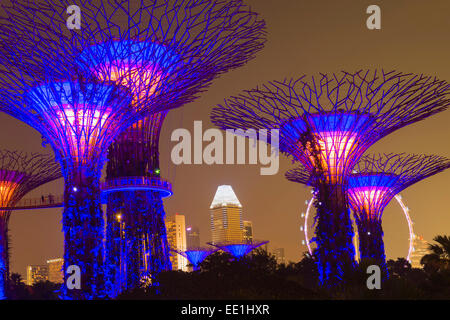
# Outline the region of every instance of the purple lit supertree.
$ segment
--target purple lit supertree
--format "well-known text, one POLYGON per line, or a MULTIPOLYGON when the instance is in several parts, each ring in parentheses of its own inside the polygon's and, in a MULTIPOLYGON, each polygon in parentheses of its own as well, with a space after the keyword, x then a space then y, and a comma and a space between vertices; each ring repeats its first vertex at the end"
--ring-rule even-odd
POLYGON ((234 242, 212 243, 207 243, 216 247, 221 250, 229 253, 237 259, 240 259, 255 249, 263 245, 268 243, 270 241, 249 240, 245 240, 241 242, 234 242))
MULTIPOLYGON (((138 41, 129 42, 128 37, 129 30, 124 34, 114 33, 114 40, 107 45, 103 44, 95 45, 85 49, 81 55, 83 63, 89 65, 94 74, 99 78, 126 75, 119 83, 129 88, 133 94, 133 103, 138 107, 145 102, 149 95, 160 94, 156 84, 164 86, 167 79, 167 73, 174 69, 181 51, 191 51, 188 59, 184 59, 180 69, 186 74, 186 69, 190 70, 187 76, 199 82, 208 81, 228 70, 240 66, 253 57, 254 53, 260 49, 264 40, 264 23, 260 20, 239 1, 173 1, 160 3, 166 10, 155 12, 153 7, 151 15, 159 21, 166 19, 173 14, 179 18, 168 26, 160 23, 159 34, 149 33, 146 25, 132 26, 131 28, 138 36, 138 41), (183 38, 183 50, 178 46, 162 46, 159 39, 172 39, 169 43, 175 42, 178 36, 183 38), (200 67, 209 71, 198 74, 194 71, 200 67), (183 12, 174 14, 171 10, 175 8, 183 12)), ((159 271, 171 269, 164 219, 165 214, 162 199, 167 190, 160 188, 159 143, 160 131, 167 112, 162 111, 137 122, 119 137, 110 148, 108 153, 107 182, 115 185, 114 192, 108 192, 107 229, 107 252, 106 256, 111 295, 117 295, 120 291, 136 287, 145 280, 150 281, 159 271), (145 180, 153 183, 131 189, 128 182, 133 178, 139 181, 148 177, 153 178, 145 180), (124 180, 127 185, 121 188, 117 185, 124 180)), ((106 24, 108 28, 113 28, 110 21, 105 22, 96 20, 100 30, 106 24)), ((135 13, 128 11, 125 16, 130 21, 135 13)))
POLYGON ((365 151, 374 143, 395 130, 446 109, 449 103, 447 83, 428 76, 387 72, 358 71, 354 73, 345 72, 330 75, 322 74, 309 80, 304 76, 298 79, 271 83, 226 100, 224 104, 213 109, 211 118, 213 123, 223 129, 260 130, 257 137, 266 142, 271 136, 271 144, 279 140, 279 149, 304 166, 312 180, 316 195, 316 211, 317 219, 316 238, 317 248, 316 252, 321 283, 329 287, 342 283, 344 276, 354 268, 354 246, 352 242, 353 234, 346 190, 347 178, 354 166, 365 151))
MULTIPOLYGON (((60 168, 57 162, 55 162, 54 158, 48 155, 33 153, 29 154, 21 152, 4 150, 0 150, 0 207, 5 208, 9 207, 13 208, 20 199, 26 194, 32 190, 46 183, 62 177, 60 168)), ((0 300, 5 299, 8 294, 9 262, 9 247, 8 226, 11 210, 0 210, 0 300)))
POLYGON ((183 251, 172 249, 172 251, 186 258, 190 263, 193 267, 194 272, 195 271, 199 270, 199 265, 210 255, 215 252, 219 250, 218 248, 209 247, 209 248, 204 247, 201 247, 197 248, 190 248, 187 250, 183 251))
POLYGON ((382 220, 383 211, 395 195, 410 186, 426 178, 434 175, 450 167, 450 160, 441 156, 429 155, 379 154, 377 155, 363 156, 348 179, 348 191, 350 204, 352 208, 358 229, 359 241, 359 250, 361 259, 368 258, 374 260, 386 269, 386 261, 383 237, 382 220))
MULTIPOLYGON (((109 135, 102 140, 109 142, 123 130, 121 125, 129 127, 144 117, 183 105, 195 99, 198 93, 205 89, 215 77, 228 70, 242 65, 254 55, 263 45, 265 36, 264 23, 239 0, 227 1, 195 1, 191 0, 159 1, 121 1, 115 0, 99 5, 91 1, 60 1, 44 0, 23 4, 16 0, 11 0, 12 6, 3 6, 8 18, 4 19, 0 31, 2 38, 7 39, 4 49, 5 70, 12 64, 21 65, 20 71, 19 81, 13 81, 21 85, 37 74, 47 80, 50 73, 55 78, 68 78, 68 70, 101 83, 113 84, 127 89, 132 99, 126 114, 117 112, 113 121, 120 124, 120 129, 107 125, 109 135), (81 29, 68 30, 66 9, 71 5, 78 5, 81 9, 81 29)), ((158 244, 143 240, 137 250, 131 250, 123 262, 132 273, 138 264, 142 265, 142 256, 162 262, 156 268, 152 262, 146 264, 157 271, 168 268, 167 249, 154 247, 158 244)), ((160 191, 150 193, 153 198, 137 205, 140 211, 153 199, 151 212, 153 216, 141 214, 142 219, 150 219, 150 228, 146 222, 139 233, 148 238, 148 233, 164 233, 163 210, 160 191)), ((107 251, 107 270, 117 269, 118 246, 110 245, 107 251)), ((108 216, 114 230, 123 223, 115 220, 119 212, 114 213, 114 206, 121 206, 114 200, 109 207, 113 207, 108 216)), ((107 278, 107 293, 112 292, 117 276, 107 278)), ((154 183, 155 179, 144 179, 149 175, 144 170, 138 174, 142 181, 154 183)), ((165 235, 150 235, 165 246, 165 235)), ((128 285, 135 286, 137 281, 135 276, 130 281, 128 285)), ((118 189, 119 180, 115 178, 112 183, 118 189)), ((93 291, 98 291, 99 285, 90 285, 93 291)), ((114 172, 119 178, 127 175, 120 172, 114 172)), ((28 115, 18 117, 28 123, 28 115)), ((146 159, 133 159, 132 165, 146 159)), ((122 189, 129 190, 133 187, 128 184, 122 189)), ((134 204, 135 198, 127 200, 134 204)), ((135 227, 141 220, 137 217, 135 227)), ((94 233, 99 234, 99 227, 94 233)))

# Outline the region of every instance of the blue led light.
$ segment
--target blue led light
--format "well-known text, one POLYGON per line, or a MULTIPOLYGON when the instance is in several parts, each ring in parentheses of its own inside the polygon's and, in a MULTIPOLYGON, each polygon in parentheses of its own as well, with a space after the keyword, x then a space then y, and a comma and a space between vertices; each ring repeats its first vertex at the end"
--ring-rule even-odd
POLYGON ((399 176, 392 174, 385 174, 375 173, 373 174, 354 174, 350 176, 348 180, 349 188, 364 187, 386 187, 386 188, 395 186, 399 180, 399 176))

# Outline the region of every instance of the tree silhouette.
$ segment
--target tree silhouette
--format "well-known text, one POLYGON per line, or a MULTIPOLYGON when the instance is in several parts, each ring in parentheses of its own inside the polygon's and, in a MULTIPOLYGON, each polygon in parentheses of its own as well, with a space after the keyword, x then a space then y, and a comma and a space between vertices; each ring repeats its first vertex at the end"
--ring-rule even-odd
POLYGON ((420 262, 424 267, 427 272, 434 272, 439 271, 446 270, 450 269, 450 237, 443 235, 439 235, 433 238, 436 244, 430 244, 428 250, 429 248, 430 253, 423 256, 420 262))

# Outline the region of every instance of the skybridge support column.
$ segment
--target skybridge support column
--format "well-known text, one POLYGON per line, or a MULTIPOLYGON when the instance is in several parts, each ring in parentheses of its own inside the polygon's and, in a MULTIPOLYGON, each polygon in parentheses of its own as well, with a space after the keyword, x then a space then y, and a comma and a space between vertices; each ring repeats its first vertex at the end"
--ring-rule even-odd
POLYGON ((347 205, 345 188, 341 185, 322 184, 318 190, 318 194, 315 205, 317 212, 317 223, 316 234, 318 266, 320 282, 327 287, 333 287, 339 285, 354 268, 355 264, 354 259, 355 251, 353 243, 353 230, 350 215, 350 211, 347 205))

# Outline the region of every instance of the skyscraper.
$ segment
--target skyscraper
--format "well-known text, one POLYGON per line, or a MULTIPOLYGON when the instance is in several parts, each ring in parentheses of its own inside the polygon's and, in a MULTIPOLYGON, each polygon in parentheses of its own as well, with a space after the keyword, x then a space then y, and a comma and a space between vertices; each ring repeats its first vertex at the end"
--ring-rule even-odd
MULTIPOLYGON (((167 236, 168 241, 170 248, 182 251, 186 251, 186 237, 185 216, 177 213, 175 215, 167 216, 166 220, 167 236)), ((187 259, 183 257, 172 252, 170 258, 172 265, 172 270, 179 270, 188 271, 187 264, 188 264, 187 259)))
POLYGON ((286 262, 285 259, 285 252, 284 248, 277 248, 273 250, 273 255, 274 255, 276 260, 278 264, 284 264, 286 262))
POLYGON ((30 265, 28 266, 27 267, 27 285, 31 286, 32 285, 37 282, 42 281, 47 281, 49 278, 49 269, 47 265, 30 265))
POLYGON ((200 247, 200 241, 199 228, 196 226, 190 226, 186 228, 187 249, 188 248, 196 248, 200 247))
POLYGON ((220 185, 217 190, 213 200, 210 206, 211 227, 212 235, 212 243, 225 242, 239 242, 243 241, 242 206, 230 185, 220 185))
POLYGON ((47 261, 48 271, 48 279, 50 282, 57 283, 63 283, 64 275, 63 269, 64 259, 60 258, 56 259, 52 259, 47 261))
POLYGON ((414 250, 411 255, 411 266, 414 268, 422 268, 422 266, 420 263, 420 261, 424 255, 428 254, 429 252, 428 248, 429 244, 422 236, 414 235, 413 245, 414 249, 414 250))
POLYGON ((243 221, 243 234, 244 240, 248 241, 252 241, 253 239, 253 229, 252 222, 250 221, 243 221))

